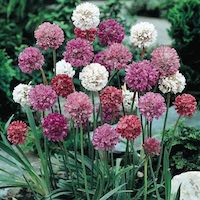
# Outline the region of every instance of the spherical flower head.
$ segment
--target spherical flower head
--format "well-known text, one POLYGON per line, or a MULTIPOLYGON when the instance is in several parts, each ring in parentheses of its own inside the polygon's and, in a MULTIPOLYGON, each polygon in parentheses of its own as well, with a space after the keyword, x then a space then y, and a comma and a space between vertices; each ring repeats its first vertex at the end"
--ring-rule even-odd
POLYGON ((92 142, 96 150, 112 150, 118 142, 119 140, 119 135, 116 131, 111 125, 107 124, 104 124, 95 129, 92 142))
POLYGON ((91 64, 84 67, 82 71, 79 75, 79 78, 81 81, 82 86, 86 89, 90 91, 99 91, 103 89, 106 85, 108 81, 109 74, 105 67, 97 63, 91 63, 91 64))
POLYGON ((113 19, 107 19, 109 20, 105 20, 100 23, 97 34, 99 39, 99 42, 103 45, 108 46, 106 45, 110 45, 114 43, 121 43, 123 40, 125 36, 125 34, 124 27, 115 20, 113 19))
POLYGON ((117 129, 117 131, 122 137, 127 139, 128 140, 133 140, 137 138, 141 133, 141 123, 139 118, 135 115, 129 115, 121 117, 117 125, 116 131, 117 129))
POLYGON ((43 133, 48 139, 49 140, 54 142, 63 141, 64 139, 67 135, 67 122, 64 116, 60 114, 56 113, 52 113, 45 117, 42 123, 43 131, 43 133))
POLYGON ((95 40, 97 32, 97 29, 93 28, 92 28, 88 30, 82 30, 79 28, 75 28, 74 31, 74 33, 77 39, 78 38, 85 39, 91 42, 93 42, 95 40))
POLYGON ((46 50, 49 48, 56 49, 57 49, 60 47, 64 40, 64 33, 62 29, 56 24, 52 24, 49 22, 44 22, 35 30, 34 35, 37 41, 36 42, 37 45, 42 48, 46 50))
POLYGON ((110 70, 106 64, 106 59, 107 49, 102 51, 101 51, 94 55, 93 62, 94 63, 98 63, 104 66, 105 66, 108 71, 111 71, 111 68, 110 70))
POLYGON ((127 84, 132 90, 140 92, 143 92, 151 90, 153 86, 155 86, 159 78, 159 74, 158 72, 153 66, 150 61, 146 60, 144 60, 137 63, 134 63, 130 64, 126 70, 126 73, 125 80, 127 84))
POLYGON ((61 74, 65 74, 72 78, 73 78, 74 74, 75 76, 75 71, 70 63, 67 62, 63 59, 59 61, 56 63, 56 75, 61 74))
POLYGON ((150 138, 146 138, 144 142, 143 146, 145 153, 149 156, 158 156, 160 153, 160 141, 156 140, 158 139, 152 138, 148 137, 150 138))
POLYGON ((54 104, 56 101, 57 97, 56 93, 52 88, 51 86, 43 85, 44 84, 41 84, 37 85, 31 89, 28 96, 30 104, 32 105, 33 109, 37 110, 38 111, 45 111, 46 109, 50 109, 54 104))
POLYGON ((21 84, 17 85, 14 89, 12 94, 13 96, 13 100, 17 103, 19 103, 22 107, 26 106, 30 106, 29 100, 28 99, 28 95, 32 87, 32 86, 24 84, 21 84))
POLYGON ((153 65, 157 68, 160 74, 160 76, 169 76, 175 74, 178 70, 180 66, 179 57, 175 49, 167 46, 163 46, 155 49, 154 50, 151 55, 153 55, 152 56, 151 60, 153 65))
POLYGON ((38 48, 32 47, 27 47, 19 54, 18 61, 19 68, 23 71, 22 72, 30 74, 35 70, 38 70, 43 67, 42 66, 44 63, 44 57, 38 48))
POLYGON ((174 105, 177 112, 180 116, 191 117, 193 115, 197 108, 197 103, 195 97, 189 94, 181 94, 183 95, 178 95, 175 100, 174 105))
POLYGON ((23 144, 25 141, 28 130, 28 127, 25 122, 21 121, 14 121, 8 126, 7 133, 7 137, 9 141, 13 144, 17 145, 19 144, 23 144))
POLYGON ((96 28, 99 24, 100 20, 100 12, 98 7, 91 3, 86 2, 84 3, 79 4, 73 12, 72 16, 72 20, 75 27, 80 28, 82 30, 88 30, 92 28, 96 28))
POLYGON ((83 125, 85 125, 88 120, 90 117, 93 111, 93 107, 92 103, 90 99, 85 93, 81 92, 75 92, 69 95, 68 96, 66 101, 65 108, 66 112, 69 114, 72 119, 78 126, 83 125))
POLYGON ((68 95, 74 92, 74 86, 72 78, 71 79, 68 75, 64 74, 58 74, 60 75, 56 75, 51 81, 51 84, 53 89, 56 93, 59 96, 63 96, 61 97, 67 98, 68 95))
POLYGON ((66 49, 66 50, 63 55, 66 62, 68 62, 72 64, 72 66, 77 67, 85 66, 89 64, 93 58, 94 54, 93 52, 93 48, 91 44, 86 40, 85 39, 77 38, 78 39, 73 39, 67 42, 66 49))
POLYGON ((130 32, 130 40, 133 45, 139 48, 146 48, 154 44, 156 40, 157 36, 157 32, 154 25, 150 23, 146 22, 141 22, 134 25, 132 26, 130 32))
POLYGON ((157 119, 166 111, 166 107, 165 100, 159 93, 147 92, 147 93, 139 98, 139 104, 138 102, 139 109, 142 115, 150 122, 155 118, 157 119))
POLYGON ((175 94, 180 93, 184 90, 186 84, 186 80, 184 76, 179 72, 178 71, 173 75, 168 76, 164 77, 166 76, 160 78, 159 83, 159 88, 162 93, 171 93, 175 94))

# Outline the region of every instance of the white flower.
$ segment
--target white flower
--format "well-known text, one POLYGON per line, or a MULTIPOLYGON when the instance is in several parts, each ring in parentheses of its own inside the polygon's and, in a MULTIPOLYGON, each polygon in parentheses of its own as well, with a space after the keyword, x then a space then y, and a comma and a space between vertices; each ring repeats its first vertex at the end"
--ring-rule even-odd
POLYGON ((131 43, 132 43, 136 46, 140 48, 145 48, 150 46, 154 43, 155 43, 157 36, 157 32, 153 24, 146 22, 141 22, 137 24, 132 26, 130 32, 130 39, 131 43))
POLYGON ((13 100, 17 103, 19 103, 22 107, 26 106, 30 106, 30 104, 28 98, 28 94, 30 90, 32 87, 32 86, 25 84, 21 84, 17 85, 14 89, 12 94, 13 96, 13 100))
POLYGON ((92 28, 96 28, 98 25, 100 21, 100 12, 98 7, 91 3, 85 2, 86 3, 82 3, 76 7, 76 8, 73 12, 72 17, 73 25, 74 23, 75 27, 80 28, 82 30, 87 30, 92 28))
POLYGON ((70 63, 66 62, 64 59, 56 63, 56 75, 59 74, 65 74, 72 78, 73 78, 74 74, 75 76, 75 71, 70 63))
POLYGON ((92 63, 83 68, 82 72, 80 73, 79 77, 84 88, 90 91, 99 91, 103 89, 106 85, 108 81, 109 74, 105 67, 101 65, 98 63, 92 63))
POLYGON ((180 93, 184 90, 186 84, 186 80, 184 76, 179 72, 177 72, 173 75, 169 76, 160 78, 159 83, 159 88, 162 93, 168 93, 170 92, 175 94, 180 93))

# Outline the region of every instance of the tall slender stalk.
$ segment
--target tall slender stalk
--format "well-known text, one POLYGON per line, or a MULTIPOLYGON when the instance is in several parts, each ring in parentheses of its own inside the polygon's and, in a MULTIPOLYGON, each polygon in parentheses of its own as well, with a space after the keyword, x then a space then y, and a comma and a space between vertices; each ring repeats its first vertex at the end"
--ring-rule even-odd
POLYGON ((45 74, 43 69, 41 67, 40 69, 43 81, 44 86, 45 85, 48 85, 48 82, 45 74))
POLYGON ((56 74, 56 50, 54 49, 52 50, 53 56, 53 68, 54 70, 53 69, 55 76, 56 74))
POLYGON ((147 175, 148 171, 147 172, 148 164, 148 159, 146 156, 144 163, 144 200, 147 200, 148 184, 147 186, 148 180, 148 173, 147 175))

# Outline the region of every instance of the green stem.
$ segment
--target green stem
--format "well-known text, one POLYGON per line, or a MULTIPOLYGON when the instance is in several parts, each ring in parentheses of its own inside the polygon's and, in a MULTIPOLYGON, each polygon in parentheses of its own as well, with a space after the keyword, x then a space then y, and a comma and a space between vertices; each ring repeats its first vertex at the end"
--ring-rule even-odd
POLYGON ((132 103, 131 106, 131 110, 130 112, 132 115, 134 106, 136 96, 136 92, 134 92, 133 97, 132 103))
POLYGON ((96 117, 95 112, 96 114, 95 109, 95 96, 93 91, 92 93, 92 97, 93 111, 93 131, 96 127, 96 117))
POLYGON ((58 95, 57 102, 58 100, 59 113, 62 114, 62 112, 60 102, 60 97, 58 95))
POLYGON ((146 156, 144 164, 144 200, 147 200, 147 195, 148 189, 147 186, 148 188, 147 184, 148 180, 147 182, 148 177, 147 170, 148 164, 148 160, 146 156))
POLYGON ((52 50, 53 54, 53 61, 54 73, 56 76, 56 50, 54 49, 52 50))
POLYGON ((41 67, 40 69, 41 73, 43 82, 44 85, 48 85, 48 82, 45 74, 43 69, 41 67))
POLYGON ((108 86, 112 80, 119 71, 117 69, 110 77, 107 84, 108 86))

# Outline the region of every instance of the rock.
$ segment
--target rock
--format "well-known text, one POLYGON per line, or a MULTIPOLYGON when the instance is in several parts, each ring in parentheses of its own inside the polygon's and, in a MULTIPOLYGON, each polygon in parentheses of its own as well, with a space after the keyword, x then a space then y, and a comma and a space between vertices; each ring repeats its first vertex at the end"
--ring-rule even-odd
POLYGON ((186 172, 179 175, 174 176, 172 180, 171 193, 171 200, 173 200, 180 186, 180 200, 200 200, 200 172, 198 171, 192 171, 190 172, 186 172))

